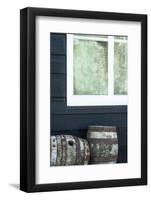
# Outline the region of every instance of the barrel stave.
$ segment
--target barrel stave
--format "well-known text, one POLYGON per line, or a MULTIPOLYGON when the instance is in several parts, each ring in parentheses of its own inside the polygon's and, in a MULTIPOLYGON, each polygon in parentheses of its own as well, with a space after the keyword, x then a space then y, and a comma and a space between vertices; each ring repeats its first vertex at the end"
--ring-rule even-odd
POLYGON ((50 153, 50 166, 57 166, 74 165, 81 165, 88 164, 90 157, 90 149, 87 140, 70 135, 59 135, 55 136, 51 136, 50 153))
POLYGON ((116 127, 102 126, 90 126, 88 130, 87 137, 90 147, 90 164, 99 164, 116 163, 118 156, 118 140, 117 136, 116 127))

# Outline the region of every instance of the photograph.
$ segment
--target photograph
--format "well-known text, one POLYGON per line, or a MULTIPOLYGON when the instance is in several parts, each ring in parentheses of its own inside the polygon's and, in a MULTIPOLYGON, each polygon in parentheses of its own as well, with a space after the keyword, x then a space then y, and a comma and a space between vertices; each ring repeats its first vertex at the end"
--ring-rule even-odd
POLYGON ((104 164, 127 163, 127 110, 128 88, 128 36, 116 35, 71 34, 65 33, 50 33, 51 78, 51 88, 50 101, 52 101, 51 124, 52 131, 50 134, 50 166, 86 165, 89 164, 104 164), (73 100, 68 101, 68 96, 69 92, 73 94, 73 100), (96 106, 95 101, 98 97, 99 101, 99 105, 96 106), (91 106, 88 106, 87 102, 90 98, 91 106), (67 79, 69 79, 70 86, 68 88, 67 79), (66 92, 65 85, 67 85, 68 92, 66 92), (61 108, 62 112, 58 113, 59 108, 61 108), (74 98, 79 98, 75 100, 75 102, 74 98), (87 112, 90 112, 88 116, 87 112), (86 97, 87 101, 84 100, 86 97))

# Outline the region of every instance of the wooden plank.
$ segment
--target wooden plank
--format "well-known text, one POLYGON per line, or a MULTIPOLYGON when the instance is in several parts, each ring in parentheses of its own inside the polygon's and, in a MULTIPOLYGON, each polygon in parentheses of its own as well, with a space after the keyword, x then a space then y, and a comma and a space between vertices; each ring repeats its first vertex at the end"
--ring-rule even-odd
POLYGON ((65 74, 66 72, 66 56, 62 55, 51 55, 51 67, 50 65, 51 69, 51 73, 53 74, 54 73, 65 74))
POLYGON ((75 115, 71 114, 72 115, 53 115, 51 118, 51 130, 54 131, 65 130, 82 129, 88 129, 86 128, 90 125, 102 125, 117 126, 121 126, 121 115, 119 114, 79 114, 75 115))
POLYGON ((87 131, 87 129, 78 129, 80 130, 74 129, 76 130, 67 130, 53 131, 52 130, 51 135, 61 135, 59 134, 66 135, 71 135, 76 136, 81 138, 86 139, 87 131))
POLYGON ((65 74, 54 74, 51 79, 51 98, 60 97, 62 98, 66 96, 66 87, 65 74))
POLYGON ((66 54, 66 34, 58 33, 51 33, 50 36, 51 54, 55 54, 64 55, 66 54))
POLYGON ((118 139, 120 142, 121 143, 124 145, 127 145, 127 129, 128 128, 124 127, 121 126, 117 128, 118 135, 118 139))
POLYGON ((127 127, 128 123, 127 125, 127 112, 122 112, 122 126, 127 127))
POLYGON ((127 113, 121 113, 121 124, 122 128, 119 135, 119 142, 123 145, 121 146, 120 147, 119 152, 120 152, 119 156, 118 160, 119 159, 120 162, 122 159, 123 163, 126 163, 128 158, 127 157, 127 148, 128 148, 127 144, 128 146, 127 141, 127 113))
POLYGON ((127 146, 122 146, 119 142, 119 150, 117 163, 127 163, 127 146))
POLYGON ((67 102, 61 99, 53 99, 51 102, 51 113, 54 114, 72 114, 93 113, 126 113, 127 111, 127 106, 67 106, 67 102))

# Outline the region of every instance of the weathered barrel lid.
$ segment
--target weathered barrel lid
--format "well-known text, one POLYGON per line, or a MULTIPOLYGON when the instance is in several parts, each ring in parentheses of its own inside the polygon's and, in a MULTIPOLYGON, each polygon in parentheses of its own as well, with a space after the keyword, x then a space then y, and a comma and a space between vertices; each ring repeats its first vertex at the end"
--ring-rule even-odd
POLYGON ((96 131, 109 132, 116 132, 117 128, 114 126, 109 126, 95 125, 90 125, 89 127, 88 125, 88 130, 96 131))

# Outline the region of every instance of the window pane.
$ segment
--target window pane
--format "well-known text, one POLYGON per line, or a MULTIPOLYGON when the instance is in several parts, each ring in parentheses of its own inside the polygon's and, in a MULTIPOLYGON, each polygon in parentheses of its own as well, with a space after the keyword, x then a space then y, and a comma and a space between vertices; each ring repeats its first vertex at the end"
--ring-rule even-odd
POLYGON ((115 42, 114 45, 114 94, 117 95, 126 95, 127 93, 127 64, 128 60, 127 51, 127 43, 117 42, 115 42))
POLYGON ((108 74, 107 69, 108 61, 107 57, 108 53, 107 46, 107 42, 101 41, 95 41, 78 39, 74 39, 73 63, 74 67, 74 76, 73 74, 74 82, 74 94, 77 95, 106 95, 108 91, 107 92, 108 86, 108 77, 107 79, 108 74))

